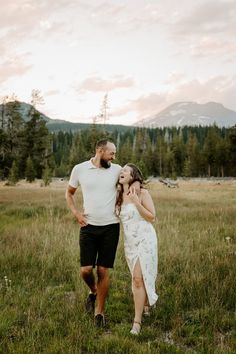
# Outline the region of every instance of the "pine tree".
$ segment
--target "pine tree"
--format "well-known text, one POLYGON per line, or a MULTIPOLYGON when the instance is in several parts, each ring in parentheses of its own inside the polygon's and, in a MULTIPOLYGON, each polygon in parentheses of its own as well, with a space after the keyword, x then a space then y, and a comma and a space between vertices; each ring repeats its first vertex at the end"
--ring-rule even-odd
POLYGON ((173 137, 172 142, 170 145, 173 153, 174 159, 174 166, 173 166, 175 173, 179 176, 181 175, 183 170, 183 166, 185 158, 186 153, 185 152, 185 147, 182 140, 181 135, 178 135, 177 132, 176 132, 173 137))
POLYGON ((183 172, 183 176, 187 177, 191 177, 191 162, 190 158, 186 158, 184 162, 183 172))
POLYGON ((137 166, 140 170, 141 171, 144 178, 145 179, 147 179, 149 175, 147 169, 145 162, 141 159, 142 160, 140 160, 137 162, 136 163, 137 166))
POLYGON ((44 169, 43 170, 42 177, 44 184, 44 186, 49 186, 52 180, 52 174, 50 169, 47 163, 46 164, 46 165, 44 169))
POLYGON ((210 127, 205 140, 204 145, 204 150, 203 148, 205 159, 206 159, 207 169, 207 173, 208 177, 212 176, 212 175, 216 174, 215 166, 216 160, 216 148, 219 138, 218 134, 217 133, 217 127, 215 126, 211 127, 210 127))
POLYGON ((34 110, 33 113, 31 112, 32 118, 26 123, 26 127, 24 133, 24 150, 22 156, 23 161, 25 161, 30 152, 31 159, 32 159, 35 172, 35 177, 40 178, 42 177, 43 161, 49 157, 51 153, 51 139, 48 130, 46 126, 46 122, 43 120, 38 112, 34 110))
POLYGON ((80 132, 75 134, 70 152, 69 159, 69 170, 71 170, 75 165, 84 161, 87 159, 87 154, 82 138, 82 133, 80 132))
POLYGON ((117 159, 118 163, 122 166, 129 162, 132 162, 132 146, 129 136, 124 143, 119 145, 119 147, 117 155, 117 159))
POLYGON ((15 185, 18 181, 19 180, 18 175, 18 169, 16 161, 14 160, 12 164, 12 167, 11 167, 9 175, 8 180, 9 181, 11 185, 15 185))
POLYGON ((9 141, 7 133, 2 129, 0 129, 0 179, 3 179, 7 177, 8 175, 10 166, 11 158, 9 151, 10 151, 9 145, 9 141))
POLYGON ((35 173, 36 175, 33 163, 31 158, 29 156, 27 159, 26 166, 25 177, 26 175, 26 180, 31 183, 32 182, 35 180, 35 173))
POLYGON ((184 175, 190 177, 195 177, 199 175, 200 167, 200 163, 199 158, 200 160, 199 151, 199 145, 196 136, 191 132, 190 131, 186 145, 186 157, 184 165, 184 175))
POLYGON ((231 175, 236 176, 236 124, 235 126, 230 128, 229 139, 229 145, 230 155, 231 171, 231 175))
MULTIPOLYGON (((24 122, 19 111, 20 103, 16 99, 16 95, 8 96, 8 102, 5 102, 2 106, 2 115, 5 117, 2 117, 2 128, 0 128, 0 156, 1 168, 3 177, 8 177, 12 164, 14 160, 18 161, 21 155, 22 143, 22 134, 24 127, 24 122)), ((20 167, 18 164, 18 171, 20 176, 20 167)))

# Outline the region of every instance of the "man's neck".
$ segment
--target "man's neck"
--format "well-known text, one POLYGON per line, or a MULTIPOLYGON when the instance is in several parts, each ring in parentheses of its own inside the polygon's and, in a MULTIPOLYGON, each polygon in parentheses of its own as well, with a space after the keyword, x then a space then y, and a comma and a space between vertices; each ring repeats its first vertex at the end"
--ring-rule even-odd
POLYGON ((99 158, 96 154, 91 160, 92 164, 98 168, 101 168, 100 157, 99 158))

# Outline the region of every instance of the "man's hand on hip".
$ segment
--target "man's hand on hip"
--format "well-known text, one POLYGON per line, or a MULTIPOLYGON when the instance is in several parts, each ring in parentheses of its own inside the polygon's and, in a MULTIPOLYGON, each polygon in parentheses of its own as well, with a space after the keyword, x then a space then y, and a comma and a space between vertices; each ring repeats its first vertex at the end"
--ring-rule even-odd
POLYGON ((81 227, 83 227, 87 225, 88 223, 86 218, 86 214, 84 213, 82 213, 78 211, 75 215, 76 218, 81 227))

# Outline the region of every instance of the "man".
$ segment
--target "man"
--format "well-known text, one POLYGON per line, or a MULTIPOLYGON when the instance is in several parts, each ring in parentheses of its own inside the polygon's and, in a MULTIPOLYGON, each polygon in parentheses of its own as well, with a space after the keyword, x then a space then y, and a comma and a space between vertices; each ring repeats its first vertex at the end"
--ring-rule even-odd
POLYGON ((106 140, 99 140, 96 145, 96 155, 88 161, 79 164, 74 167, 71 174, 66 194, 67 204, 76 218, 81 227, 80 232, 80 252, 81 276, 89 288, 90 292, 86 301, 86 308, 89 312, 93 311, 95 316, 95 325, 98 327, 105 327, 105 322, 104 315, 105 301, 108 293, 109 285, 109 268, 113 268, 114 261, 119 237, 119 220, 115 214, 116 186, 119 177, 121 166, 111 163, 115 158, 116 150, 115 144, 110 141, 106 140), (80 184, 82 192, 84 207, 84 211, 79 211, 75 204, 74 195, 78 187, 80 184), (97 265, 97 282, 92 269, 97 265))

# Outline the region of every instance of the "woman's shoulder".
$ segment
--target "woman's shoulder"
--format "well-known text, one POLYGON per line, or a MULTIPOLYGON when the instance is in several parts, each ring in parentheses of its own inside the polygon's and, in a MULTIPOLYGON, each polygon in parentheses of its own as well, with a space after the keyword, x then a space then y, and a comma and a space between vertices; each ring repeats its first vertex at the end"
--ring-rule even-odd
POLYGON ((142 187, 140 190, 140 194, 144 196, 147 195, 149 195, 150 194, 148 190, 146 188, 142 187))
POLYGON ((149 196, 150 196, 150 195, 149 191, 145 188, 141 188, 140 191, 140 196, 141 200, 143 200, 149 196))

